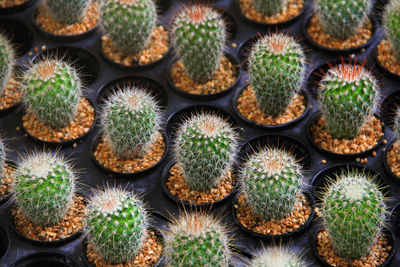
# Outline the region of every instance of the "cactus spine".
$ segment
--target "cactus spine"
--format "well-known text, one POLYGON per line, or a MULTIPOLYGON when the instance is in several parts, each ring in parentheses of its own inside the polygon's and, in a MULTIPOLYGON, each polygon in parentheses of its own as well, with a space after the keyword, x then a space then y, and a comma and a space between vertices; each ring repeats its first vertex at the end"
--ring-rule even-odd
POLYGON ((194 5, 182 8, 172 22, 171 39, 177 55, 182 62, 188 75, 196 82, 200 83, 204 83, 212 79, 216 70, 218 69, 224 51, 226 40, 226 28, 225 23, 221 16, 218 12, 207 6, 194 5))
POLYGON ((101 16, 102 24, 106 34, 111 40, 118 50, 126 54, 137 54, 146 48, 156 23, 157 15, 155 5, 153 0, 104 0, 101 4, 101 16))
POLYGON ((377 82, 373 76, 363 65, 349 64, 343 62, 336 66, 332 67, 321 81, 320 86, 320 101, 322 105, 322 112, 327 121, 328 130, 334 138, 341 139, 352 139, 358 135, 362 126, 371 116, 376 105, 379 90, 377 82))
POLYGON ((263 251, 257 253, 255 257, 251 262, 249 266, 252 267, 309 267, 311 266, 307 261, 303 259, 302 255, 300 255, 296 252, 292 251, 285 247, 272 247, 261 250, 263 251))
POLYGON ((94 247, 98 254, 105 260, 113 264, 125 263, 133 260, 140 251, 145 238, 149 223, 148 213, 140 197, 130 192, 115 188, 108 188, 103 191, 97 191, 90 201, 86 215, 87 219, 89 241, 94 247))
POLYGON ((56 224, 64 218, 72 203, 74 194, 76 189, 76 177, 71 165, 64 159, 60 156, 42 152, 29 155, 18 164, 14 180, 12 184, 12 189, 14 200, 21 214, 34 224, 43 226, 56 224))
POLYGON ((383 21, 384 28, 386 32, 387 37, 390 41, 392 45, 394 53, 395 53, 396 57, 400 60, 400 1, 396 0, 391 0, 393 1, 390 1, 385 10, 385 15, 383 16, 384 22, 383 21))
POLYGON ((314 0, 317 15, 322 26, 326 33, 332 37, 344 40, 355 35, 358 30, 364 23, 372 8, 372 1, 368 0, 314 0))
POLYGON ((225 174, 231 168, 237 152, 238 137, 231 125, 219 116, 202 112, 191 117, 181 124, 176 136, 174 147, 174 154, 176 162, 182 169, 185 180, 190 187, 195 190, 204 191, 214 188, 225 174))
POLYGON ((153 143, 155 135, 160 128, 161 118, 161 114, 159 106, 153 97, 143 89, 133 86, 123 88, 110 96, 105 102, 102 112, 101 122, 103 130, 111 145, 114 152, 121 158, 134 158, 144 156, 148 151, 149 146, 153 143))
POLYGON ((262 37, 256 42, 251 51, 248 64, 249 68, 250 83, 255 91, 259 108, 266 114, 276 116, 285 112, 293 97, 300 89, 304 80, 306 70, 305 55, 300 45, 290 36, 281 33, 279 34, 273 34, 262 37))
POLYGON ((327 188, 323 196, 322 205, 323 224, 332 240, 334 250, 338 256, 348 259, 359 259, 367 254, 381 232, 384 226, 384 222, 387 209, 382 193, 372 177, 364 172, 347 170, 336 176, 337 181, 333 181, 327 188))
POLYGON ((13 47, 8 39, 4 34, 0 34, 0 95, 4 94, 4 91, 10 79, 11 79, 16 57, 13 47))
POLYGON ((47 8, 55 20, 57 20, 59 23, 68 25, 80 22, 87 12, 88 9, 91 2, 90 0, 67 0, 69 1, 61 0, 45 0, 45 4, 47 8))
POLYGON ((164 253, 168 266, 192 266, 227 267, 231 258, 231 253, 229 247, 230 240, 227 235, 227 231, 223 225, 216 219, 208 215, 200 213, 182 214, 174 223, 169 225, 169 231, 165 235, 165 248, 164 253))
POLYGON ((6 148, 4 144, 4 142, 2 138, 0 138, 0 188, 2 184, 3 172, 3 170, 5 165, 6 157, 6 148))
POLYGON ((282 12, 286 9, 288 1, 286 0, 253 0, 256 10, 265 16, 271 16, 282 13, 282 12))
POLYGON ((57 59, 49 59, 42 59, 37 62, 32 64, 24 76, 22 86, 25 92, 24 100, 27 106, 31 111, 35 112, 41 122, 53 128, 62 128, 68 125, 74 117, 78 108, 79 101, 81 96, 82 86, 81 80, 76 70, 70 63, 57 59))

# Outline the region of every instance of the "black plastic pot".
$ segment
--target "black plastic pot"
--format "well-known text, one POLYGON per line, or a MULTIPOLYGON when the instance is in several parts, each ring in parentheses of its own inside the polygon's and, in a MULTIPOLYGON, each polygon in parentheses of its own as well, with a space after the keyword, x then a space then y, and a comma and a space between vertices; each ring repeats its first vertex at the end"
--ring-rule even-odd
POLYGON ((29 256, 17 261, 10 266, 15 267, 56 267, 54 266, 61 267, 79 267, 80 265, 76 262, 69 256, 61 254, 57 254, 49 252, 45 252, 47 253, 43 253, 33 254, 29 256))
POLYGON ((382 64, 378 58, 378 49, 379 48, 375 47, 372 52, 373 56, 375 60, 376 65, 378 66, 379 70, 383 72, 385 75, 386 76, 396 81, 400 81, 400 75, 398 75, 392 72, 388 69, 382 65, 382 64))
POLYGON ((400 177, 398 176, 393 172, 388 164, 387 159, 388 152, 391 150, 395 142, 397 142, 397 139, 389 143, 385 150, 383 154, 383 162, 385 169, 385 171, 388 177, 392 179, 391 180, 400 185, 400 177))
POLYGON ((9 242, 8 237, 5 231, 0 227, 0 259, 6 254, 8 249, 9 249, 9 242))
POLYGON ((0 19, 0 32, 5 34, 14 46, 16 53, 16 57, 22 57, 25 53, 31 49, 33 44, 34 36, 30 29, 26 26, 18 21, 6 19, 0 19))
POLYGON ((6 15, 17 12, 21 11, 26 9, 32 5, 37 1, 35 0, 26 0, 23 4, 16 6, 4 8, 0 8, 0 15, 6 15))
POLYGON ((380 112, 380 116, 384 122, 389 128, 394 129, 396 120, 395 119, 398 109, 399 111, 400 105, 400 91, 395 91, 395 92, 385 97, 380 104, 379 108, 378 109, 380 112))
POLYGON ((400 236, 400 203, 397 203, 392 210, 390 214, 390 225, 393 232, 396 238, 399 238, 400 236))

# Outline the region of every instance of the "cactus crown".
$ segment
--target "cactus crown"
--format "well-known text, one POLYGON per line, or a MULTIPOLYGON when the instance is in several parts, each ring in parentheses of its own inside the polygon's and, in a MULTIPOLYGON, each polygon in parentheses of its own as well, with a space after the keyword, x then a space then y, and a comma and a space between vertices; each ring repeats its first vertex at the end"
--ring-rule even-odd
POLYGON ((12 188, 14 200, 21 213, 34 224, 39 225, 49 225, 58 223, 64 218, 72 203, 76 188, 76 176, 69 162, 60 156, 42 152, 29 155, 20 162, 16 170, 16 174, 12 184, 12 188))
POLYGON ((224 21, 220 14, 212 8, 204 5, 193 5, 183 7, 173 20, 171 30, 171 39, 177 55, 184 65, 189 76, 196 82, 203 83, 213 78, 215 72, 218 68, 225 49, 226 37, 226 26, 224 21))
POLYGON ((396 0, 393 0, 389 2, 389 3, 386 7, 385 12, 383 18, 384 20, 383 25, 386 32, 387 37, 390 41, 392 45, 394 53, 400 61, 400 1, 396 0))
POLYGON ((249 266, 252 267, 302 267, 311 266, 307 261, 303 259, 302 255, 295 252, 286 247, 276 246, 278 247, 272 247, 261 250, 263 251, 258 252, 254 259, 251 262, 249 266))
POLYGON ((306 69, 305 55, 300 45, 294 38, 282 33, 263 36, 255 43, 251 50, 248 64, 249 68, 250 83, 255 91, 258 105, 264 113, 275 116, 284 113, 291 101, 295 93, 300 90, 305 77, 306 69))
POLYGON ((149 226, 149 218, 143 202, 140 197, 130 192, 117 188, 106 188, 108 189, 96 191, 94 195, 89 202, 87 213, 86 215, 89 235, 89 240, 96 250, 99 255, 105 260, 115 264, 128 262, 133 260, 141 249, 146 236, 146 233, 149 226))
POLYGON ((286 10, 288 1, 286 0, 253 0, 254 5, 257 11, 264 15, 265 16, 271 16, 279 14, 286 10))
POLYGON ((323 224, 332 240, 334 251, 341 257, 348 259, 358 259, 367 254, 381 232, 385 225, 385 219, 387 212, 387 207, 384 201, 385 199, 376 182, 376 178, 364 172, 353 170, 348 170, 336 175, 336 181, 332 180, 323 195, 321 212, 322 210, 323 224))
POLYGON ((5 34, 0 33, 0 95, 2 95, 10 79, 11 79, 16 57, 15 53, 14 48, 11 43, 8 39, 5 34))
POLYGON ((47 8, 50 12, 55 20, 56 20, 62 24, 70 25, 75 23, 80 22, 85 15, 89 7, 91 0, 67 0, 69 1, 61 0, 45 0, 45 4, 47 8))
POLYGON ((298 196, 302 193, 303 189, 301 166, 296 158, 290 153, 282 149, 274 147, 266 147, 250 155, 242 167, 239 175, 240 179, 241 191, 246 197, 249 208, 257 215, 266 220, 277 219, 281 219, 289 216, 295 207, 295 203, 298 202, 298 196))
POLYGON ((327 120, 327 124, 329 131, 334 138, 343 139, 352 139, 358 135, 362 126, 370 117, 375 109, 379 94, 377 81, 369 71, 362 65, 344 63, 342 58, 342 63, 336 66, 332 66, 320 82, 320 101, 322 105, 322 113, 327 120))
POLYGON ((357 31, 365 21, 371 10, 373 1, 367 0, 316 0, 314 2, 319 20, 326 33, 335 38, 344 40, 355 35, 357 31))
POLYGON ((169 231, 164 235, 165 239, 165 246, 164 255, 169 266, 214 266, 223 267, 228 266, 231 258, 231 253, 229 248, 230 242, 228 237, 226 228, 222 225, 220 221, 212 216, 197 212, 182 214, 179 218, 169 225, 169 231))
POLYGON ((153 143, 155 135, 161 127, 161 111, 155 99, 146 90, 133 86, 129 87, 125 87, 112 94, 105 102, 102 109, 101 116, 101 125, 106 137, 111 145, 113 150, 119 157, 126 158, 143 157, 148 151, 149 146, 153 143))
POLYGON ((201 191, 205 191, 215 187, 223 176, 229 171, 234 161, 237 152, 238 140, 238 136, 233 127, 220 116, 208 113, 203 112, 194 115, 181 124, 176 134, 176 139, 174 145, 174 154, 176 162, 181 168, 183 172, 185 180, 192 189, 201 191))

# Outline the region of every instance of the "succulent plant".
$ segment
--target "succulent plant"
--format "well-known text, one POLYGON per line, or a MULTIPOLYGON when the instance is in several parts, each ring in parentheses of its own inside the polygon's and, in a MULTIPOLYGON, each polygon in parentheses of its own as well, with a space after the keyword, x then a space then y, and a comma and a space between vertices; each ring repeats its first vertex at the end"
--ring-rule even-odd
POLYGON ((53 128, 62 128, 68 125, 75 116, 77 111, 82 89, 82 82, 76 69, 69 63, 60 59, 52 58, 46 58, 32 63, 29 69, 24 75, 22 85, 25 94, 24 101, 29 110, 33 111, 38 117, 41 122, 53 128))
POLYGON ((332 181, 324 193, 322 199, 321 208, 323 220, 323 224, 332 240, 334 250, 338 256, 347 259, 358 259, 367 254, 384 227, 384 223, 387 212, 387 207, 384 201, 384 196, 376 182, 374 177, 365 172, 352 170, 346 170, 337 175, 336 181, 332 181))
POLYGON ((137 54, 146 48, 156 23, 157 15, 156 8, 153 0, 104 0, 101 4, 101 17, 102 23, 105 33, 111 40, 118 50, 126 54, 137 54))
POLYGON ((69 162, 60 156, 49 153, 41 152, 27 155, 18 165, 14 179, 12 183, 12 190, 14 201, 21 214, 34 224, 43 226, 56 224, 64 218, 68 211, 73 201, 73 197, 76 190, 76 176, 69 162))
POLYGON ((303 187, 301 166, 296 158, 290 153, 282 149, 275 147, 265 147, 251 154, 241 168, 239 176, 240 180, 241 191, 246 198, 249 208, 257 215, 266 220, 274 219, 278 220, 289 216, 295 208, 295 205, 298 201, 298 196, 302 193, 303 187))
POLYGON ((265 16, 271 16, 282 13, 286 8, 287 6, 288 1, 286 0, 253 0, 254 5, 256 10, 265 16))
POLYGON ((3 169, 5 164, 6 158, 6 150, 7 150, 5 146, 4 142, 2 138, 0 138, 0 186, 1 188, 2 179, 3 169))
POLYGON ((316 0, 314 3, 316 8, 316 12, 322 27, 327 34, 335 38, 344 40, 355 35, 358 30, 364 23, 372 8, 373 1, 367 0, 316 0))
POLYGON ((103 191, 98 190, 89 202, 86 216, 87 220, 89 241, 101 258, 113 264, 125 263, 133 260, 140 251, 144 242, 149 224, 149 219, 148 214, 143 202, 140 197, 130 192, 117 188, 108 188, 103 191))
POLYGON ((183 171, 184 178, 190 188, 201 191, 205 191, 215 187, 221 179, 231 167, 236 156, 238 143, 238 135, 229 123, 220 116, 204 112, 192 116, 181 124, 177 132, 174 147, 174 155, 177 163, 183 171))
POLYGON ((8 83, 12 76, 13 68, 14 68, 15 60, 16 55, 15 54, 14 49, 11 43, 5 35, 0 33, 0 95, 2 95, 8 83))
POLYGON ((341 64, 334 66, 325 74, 320 83, 320 101, 322 105, 322 112, 327 121, 327 126, 332 137, 339 139, 352 139, 357 136, 364 122, 368 120, 372 114, 376 105, 379 93, 378 83, 371 73, 362 65, 342 62, 341 64))
POLYGON ((306 69, 305 56, 300 44, 295 41, 293 37, 281 33, 279 34, 273 34, 262 37, 255 43, 251 50, 248 63, 250 82, 256 94, 258 106, 264 113, 274 116, 284 113, 291 101, 294 95, 300 90, 305 77, 306 69))
POLYGON ((144 156, 148 151, 149 146, 153 143, 156 133, 160 129, 161 117, 160 109, 155 99, 146 91, 135 86, 129 86, 121 89, 114 93, 106 100, 102 110, 101 122, 103 130, 111 145, 113 150, 119 157, 126 158, 134 158, 144 156))
POLYGON ((219 13, 210 7, 201 5, 193 5, 183 7, 173 20, 171 30, 171 38, 178 58, 182 61, 187 73, 195 82, 202 83, 206 82, 212 79, 216 70, 217 70, 224 52, 226 40, 226 28, 224 20, 219 13))
POLYGON ((385 13, 383 17, 384 21, 383 23, 386 34, 392 45, 394 53, 400 61, 400 1, 396 0, 391 0, 385 9, 385 13))
POLYGON ((164 235, 165 243, 164 255, 168 266, 196 266, 223 267, 228 266, 231 258, 231 254, 229 247, 230 242, 226 229, 219 220, 209 215, 197 212, 183 214, 177 219, 169 225, 169 231, 164 235))
POLYGON ((54 19, 58 21, 59 23, 63 24, 68 25, 80 22, 87 12, 88 9, 91 2, 91 0, 67 0, 69 1, 61 0, 46 0, 45 3, 46 7, 49 11, 54 19))
POLYGON ((249 265, 251 267, 308 267, 313 266, 304 260, 302 255, 297 253, 293 251, 288 248, 280 246, 266 248, 256 254, 255 258, 251 262, 249 265))

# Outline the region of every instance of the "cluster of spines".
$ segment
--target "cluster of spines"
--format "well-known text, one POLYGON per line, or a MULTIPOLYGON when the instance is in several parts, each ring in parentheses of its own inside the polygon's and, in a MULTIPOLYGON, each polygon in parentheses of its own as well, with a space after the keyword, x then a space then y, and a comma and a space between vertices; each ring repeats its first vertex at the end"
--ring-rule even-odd
POLYGON ((277 246, 266 248, 256 254, 254 258, 249 265, 251 267, 305 267, 312 266, 304 259, 303 255, 291 250, 287 247, 277 246))
POLYGON ((9 81, 12 77, 13 71, 14 71, 15 57, 16 57, 13 46, 6 36, 5 34, 0 34, 0 95, 2 95, 9 81))
POLYGON ((254 5, 256 10, 265 16, 273 16, 281 13, 286 10, 288 1, 286 0, 253 0, 254 5))
POLYGON ((383 23, 387 38, 388 38, 392 45, 393 50, 398 59, 400 60, 400 1, 396 0, 391 0, 387 5, 385 11, 385 12, 383 17, 384 21, 383 23))
POLYGON ((52 17, 60 23, 66 25, 70 25, 81 21, 87 12, 88 9, 91 2, 91 0, 67 0, 69 1, 61 0, 46 0, 45 3, 46 7, 52 15, 52 17))
POLYGON ((0 187, 2 186, 3 182, 3 171, 5 166, 6 160, 6 148, 4 143, 3 138, 0 138, 0 187))

